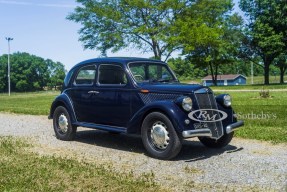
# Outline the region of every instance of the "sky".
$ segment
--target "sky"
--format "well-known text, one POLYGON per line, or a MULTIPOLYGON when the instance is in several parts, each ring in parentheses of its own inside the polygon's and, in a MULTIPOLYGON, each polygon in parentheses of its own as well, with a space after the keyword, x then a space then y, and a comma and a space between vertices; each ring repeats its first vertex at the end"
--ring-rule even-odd
MULTIPOLYGON (((8 49, 6 37, 10 37, 14 39, 11 42, 11 53, 18 52, 25 52, 42 57, 46 59, 51 59, 54 61, 58 61, 64 64, 66 69, 68 70, 76 64, 84 60, 99 57, 101 53, 95 50, 84 50, 82 44, 78 40, 79 36, 78 31, 81 27, 81 25, 66 19, 66 16, 73 11, 78 4, 73 0, 0 0, 0 55, 7 54, 8 49)), ((127 49, 116 53, 112 53, 108 52, 108 56, 146 57, 151 57, 153 53, 143 53, 139 50, 127 49)))

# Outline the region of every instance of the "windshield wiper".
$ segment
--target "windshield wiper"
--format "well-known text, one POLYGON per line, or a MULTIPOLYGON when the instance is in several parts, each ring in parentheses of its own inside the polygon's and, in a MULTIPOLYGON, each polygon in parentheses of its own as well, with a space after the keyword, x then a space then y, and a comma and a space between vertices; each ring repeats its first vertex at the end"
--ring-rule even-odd
POLYGON ((159 79, 158 82, 170 82, 172 80, 168 79, 159 79))
POLYGON ((167 79, 149 79, 149 82, 152 83, 158 82, 162 83, 167 82, 179 82, 177 80, 167 79))

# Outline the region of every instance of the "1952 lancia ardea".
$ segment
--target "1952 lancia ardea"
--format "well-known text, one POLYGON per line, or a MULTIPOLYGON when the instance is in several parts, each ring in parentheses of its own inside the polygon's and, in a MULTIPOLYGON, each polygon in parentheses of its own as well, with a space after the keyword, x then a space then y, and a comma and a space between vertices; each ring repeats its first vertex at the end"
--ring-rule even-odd
POLYGON ((226 94, 215 96, 210 88, 199 85, 181 84, 166 63, 156 60, 137 58, 99 58, 85 61, 78 64, 71 69, 66 76, 61 93, 53 102, 51 108, 49 118, 53 120, 54 130, 57 138, 63 140, 71 140, 75 137, 77 126, 99 129, 112 132, 132 134, 140 134, 142 139, 143 144, 149 154, 153 157, 161 159, 170 159, 176 156, 180 152, 182 144, 182 140, 186 138, 197 137, 205 146, 213 148, 220 148, 225 146, 231 141, 234 131, 243 125, 243 121, 237 121, 236 115, 231 106, 231 99, 230 95, 226 94))

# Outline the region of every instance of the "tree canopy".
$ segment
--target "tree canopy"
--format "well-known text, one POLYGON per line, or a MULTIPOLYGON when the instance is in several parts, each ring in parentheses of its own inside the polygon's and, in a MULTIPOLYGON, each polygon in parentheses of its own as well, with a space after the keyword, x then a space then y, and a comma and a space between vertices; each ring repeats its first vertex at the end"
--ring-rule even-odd
POLYGON ((249 71, 250 62, 257 64, 254 70, 258 73, 264 70, 265 84, 269 84, 269 76, 271 65, 273 70, 275 65, 280 70, 281 84, 286 70, 286 63, 284 59, 287 54, 287 0, 240 0, 240 6, 246 15, 248 22, 244 25, 243 20, 233 9, 234 5, 232 0, 118 0, 76 0, 79 4, 72 13, 68 15, 67 19, 81 24, 79 40, 83 43, 84 48, 100 50, 104 57, 109 50, 115 52, 125 48, 135 48, 144 52, 152 52, 155 59, 167 61, 173 52, 181 53, 180 58, 168 61, 181 76, 186 77, 202 75, 207 73, 212 75, 214 85, 217 81, 217 74, 225 72, 241 72, 247 75, 249 71), (199 69, 205 70, 201 73, 191 72, 199 69), (190 71, 188 75, 186 71, 190 71))
POLYGON ((175 26, 176 18, 191 4, 192 0, 155 0, 151 1, 141 0, 101 0, 97 1, 89 0, 78 0, 76 1, 82 5, 76 8, 74 12, 67 17, 68 19, 82 24, 82 27, 79 32, 80 36, 79 40, 82 41, 85 48, 100 50, 104 56, 108 50, 117 51, 132 46, 148 52, 152 51, 156 59, 162 59, 165 55, 165 60, 169 57, 174 50, 179 48, 173 44, 172 37, 170 34, 171 29, 175 26))
POLYGON ((219 66, 226 64, 232 65, 238 53, 240 45, 241 31, 242 21, 241 17, 236 14, 232 14, 231 12, 233 5, 231 0, 216 0, 212 1, 208 0, 200 0, 194 5, 184 14, 179 18, 178 25, 178 35, 176 35, 178 41, 182 43, 183 47, 183 53, 190 59, 192 63, 196 63, 196 65, 202 65, 208 67, 215 86, 217 82, 217 75, 219 70, 219 66))
MULTIPOLYGON (((49 59, 46 60, 40 57, 26 53, 17 52, 11 55, 10 54, 11 77, 11 91, 33 91, 42 90, 46 87, 54 88, 62 85, 63 80, 65 76, 65 72, 64 65, 61 63, 53 61, 49 59)), ((7 55, 2 55, 0 58, 0 92, 4 92, 8 89, 7 78, 7 55)))
POLYGON ((264 68, 265 84, 269 84, 269 71, 270 66, 276 57, 277 57, 282 53, 286 54, 287 42, 287 4, 286 0, 275 0, 277 1, 269 0, 240 0, 240 7, 245 13, 249 20, 247 27, 245 31, 246 37, 246 45, 249 49, 248 54, 249 56, 258 55, 261 57, 264 64, 264 68))

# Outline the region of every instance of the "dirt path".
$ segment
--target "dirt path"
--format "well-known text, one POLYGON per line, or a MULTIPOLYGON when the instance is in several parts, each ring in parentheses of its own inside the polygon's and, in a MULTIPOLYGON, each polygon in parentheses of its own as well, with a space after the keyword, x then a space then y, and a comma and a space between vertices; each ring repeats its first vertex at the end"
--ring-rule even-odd
POLYGON ((52 126, 52 122, 44 116, 17 115, 0 113, 0 136, 11 136, 28 137, 31 141, 35 142, 35 151, 40 154, 47 155, 58 155, 76 158, 80 160, 89 161, 101 164, 107 164, 113 166, 115 170, 119 171, 132 172, 137 175, 144 174, 154 174, 155 179, 160 185, 171 188, 172 191, 286 191, 287 165, 287 144, 273 145, 267 142, 262 142, 253 140, 235 139, 228 146, 223 149, 218 150, 206 148, 195 139, 185 141, 181 152, 175 160, 171 161, 163 161, 151 158, 146 155, 144 148, 139 137, 116 134, 111 134, 104 132, 95 130, 79 128, 76 140, 69 142, 60 141, 55 138, 52 126))

